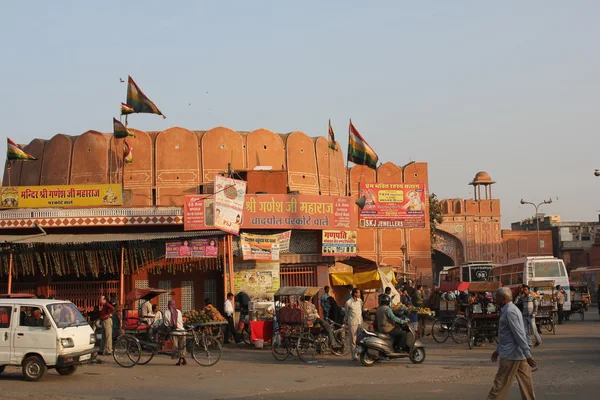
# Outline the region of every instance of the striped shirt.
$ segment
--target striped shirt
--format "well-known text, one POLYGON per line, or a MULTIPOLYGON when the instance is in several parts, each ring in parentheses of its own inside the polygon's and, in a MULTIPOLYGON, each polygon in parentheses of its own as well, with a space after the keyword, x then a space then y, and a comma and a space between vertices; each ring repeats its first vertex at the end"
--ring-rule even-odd
POLYGON ((523 317, 531 317, 537 314, 538 303, 538 299, 530 293, 529 295, 523 295, 517 298, 515 303, 523 305, 522 313, 523 317))

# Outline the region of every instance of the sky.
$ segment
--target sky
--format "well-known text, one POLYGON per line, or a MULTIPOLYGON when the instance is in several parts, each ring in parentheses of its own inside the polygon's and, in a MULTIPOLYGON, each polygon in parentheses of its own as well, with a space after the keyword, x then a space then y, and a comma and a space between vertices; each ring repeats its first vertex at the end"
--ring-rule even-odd
MULTIPOLYGON (((600 165, 598 157, 600 117, 600 23, 600 1, 431 1, 427 2, 387 1, 183 1, 171 2, 147 0, 143 2, 104 1, 100 2, 60 1, 1 2, 0 11, 1 76, 0 109, 5 135, 24 145, 36 137, 48 139, 57 133, 79 134, 89 130, 112 132, 112 117, 118 117, 120 101, 125 101, 127 74, 131 76, 168 118, 142 114, 130 116, 129 126, 144 130, 162 130, 175 125, 198 131, 222 125, 243 132, 263 127, 282 134, 299 130, 311 136, 326 136, 329 118, 345 154, 349 117, 382 160, 402 165, 412 160, 428 162, 430 191, 442 198, 472 198, 472 187, 468 185, 478 171, 485 170, 497 181, 492 194, 501 201, 503 227, 533 215, 534 208, 520 205, 520 198, 537 203, 550 198, 554 201, 539 211, 561 217, 563 221, 594 221, 598 219, 600 180, 592 174, 600 165)), ((5 152, 4 139, 0 151, 5 152)))

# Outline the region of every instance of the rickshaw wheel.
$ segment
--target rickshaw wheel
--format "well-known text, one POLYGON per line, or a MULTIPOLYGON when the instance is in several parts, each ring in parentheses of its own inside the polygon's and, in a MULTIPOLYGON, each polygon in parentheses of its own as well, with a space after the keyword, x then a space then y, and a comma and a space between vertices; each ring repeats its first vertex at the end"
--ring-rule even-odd
POLYGON ((284 337, 280 334, 278 334, 273 336, 272 344, 271 348, 273 357, 278 361, 285 361, 290 354, 289 341, 284 337))
POLYGON ((467 329, 467 333, 468 343, 469 349, 472 349, 474 347, 475 341, 475 337, 470 326, 467 329))
POLYGON ((140 358, 138 362, 139 365, 145 365, 149 363, 153 358, 156 352, 153 346, 153 344, 151 344, 145 343, 147 344, 140 343, 141 347, 141 351, 140 358))
POLYGON ((583 308, 580 312, 580 315, 581 321, 584 321, 584 317, 585 313, 583 308))
POLYGON ((198 338, 198 341, 193 343, 192 352, 192 357, 199 365, 207 367, 215 365, 220 359, 222 355, 222 348, 220 342, 212 336, 203 335, 198 338))
POLYGON ((297 353, 300 360, 307 363, 313 360, 316 355, 317 351, 317 344, 314 336, 309 332, 305 332, 301 334, 298 340, 297 347, 297 353))
POLYGON ((343 327, 338 329, 334 331, 334 336, 338 343, 343 347, 334 349, 333 346, 330 346, 333 354, 337 356, 343 356, 349 353, 350 349, 349 342, 349 333, 347 328, 343 327))
POLYGON ((452 338, 456 344, 464 344, 468 340, 469 324, 466 319, 461 317, 461 318, 456 319, 452 326, 451 330, 451 334, 452 338))
POLYGON ((140 359, 142 351, 139 341, 130 335, 126 335, 119 338, 113 346, 113 358, 118 365, 124 368, 130 368, 136 365, 140 359))
POLYGON ((442 323, 441 319, 436 319, 433 324, 431 329, 431 333, 434 340, 438 343, 442 343, 446 342, 450 334, 446 324, 442 323), (444 328, 444 325, 446 325, 446 328, 444 328))

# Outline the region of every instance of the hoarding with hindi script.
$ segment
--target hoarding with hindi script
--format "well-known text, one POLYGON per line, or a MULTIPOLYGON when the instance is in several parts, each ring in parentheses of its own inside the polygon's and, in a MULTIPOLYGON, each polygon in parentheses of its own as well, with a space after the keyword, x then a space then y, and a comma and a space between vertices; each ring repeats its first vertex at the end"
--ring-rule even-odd
MULTIPOLYGON (((335 196, 273 194, 254 194, 245 196, 244 209, 241 224, 241 229, 269 229, 346 230, 356 229, 357 224, 357 216, 354 203, 355 199, 351 197, 335 196)), ((211 210, 212 199, 205 199, 206 195, 189 195, 185 197, 184 212, 184 227, 185 231, 214 229, 214 216, 211 210)))
POLYGON ((169 259, 176 258, 218 258, 218 238, 210 238, 206 239, 195 239, 165 242, 165 258, 169 259))
POLYGON ((359 227, 364 228, 424 228, 426 225, 426 205, 424 183, 418 183, 390 184, 388 183, 360 183, 360 196, 365 196, 365 206, 359 213, 359 227))
POLYGON ((241 243, 243 260, 260 260, 275 261, 279 260, 280 246, 279 248, 280 239, 279 235, 259 235, 243 233, 241 235, 241 243))
POLYGON ((58 208, 69 207, 117 206, 123 205, 121 184, 92 184, 90 185, 70 185, 48 186, 18 186, 0 187, 0 208, 47 208, 54 207, 58 208))
POLYGON ((245 181, 228 178, 216 174, 214 184, 215 189, 214 212, 214 226, 219 229, 232 234, 238 235, 244 211, 244 199, 247 185, 245 181))
POLYGON ((333 230, 323 230, 322 235, 322 255, 327 256, 348 256, 346 257, 356 256, 357 252, 357 231, 333 230))

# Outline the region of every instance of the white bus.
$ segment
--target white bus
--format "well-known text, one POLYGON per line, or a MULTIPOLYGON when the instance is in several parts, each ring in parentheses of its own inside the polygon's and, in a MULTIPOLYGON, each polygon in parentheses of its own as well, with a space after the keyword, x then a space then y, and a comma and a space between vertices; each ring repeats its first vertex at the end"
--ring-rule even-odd
POLYGON ((488 281, 491 274, 491 270, 496 266, 493 262, 485 261, 474 261, 476 262, 471 262, 449 269, 447 273, 447 280, 457 282, 484 282, 488 281))
POLYGON ((524 284, 529 285, 532 289, 535 288, 535 281, 544 281, 553 280, 555 285, 561 285, 567 293, 564 306, 564 312, 571 310, 569 278, 563 260, 550 256, 537 256, 535 257, 528 257, 510 260, 506 264, 498 265, 492 269, 490 280, 498 282, 502 282, 503 286, 514 288, 524 284))

